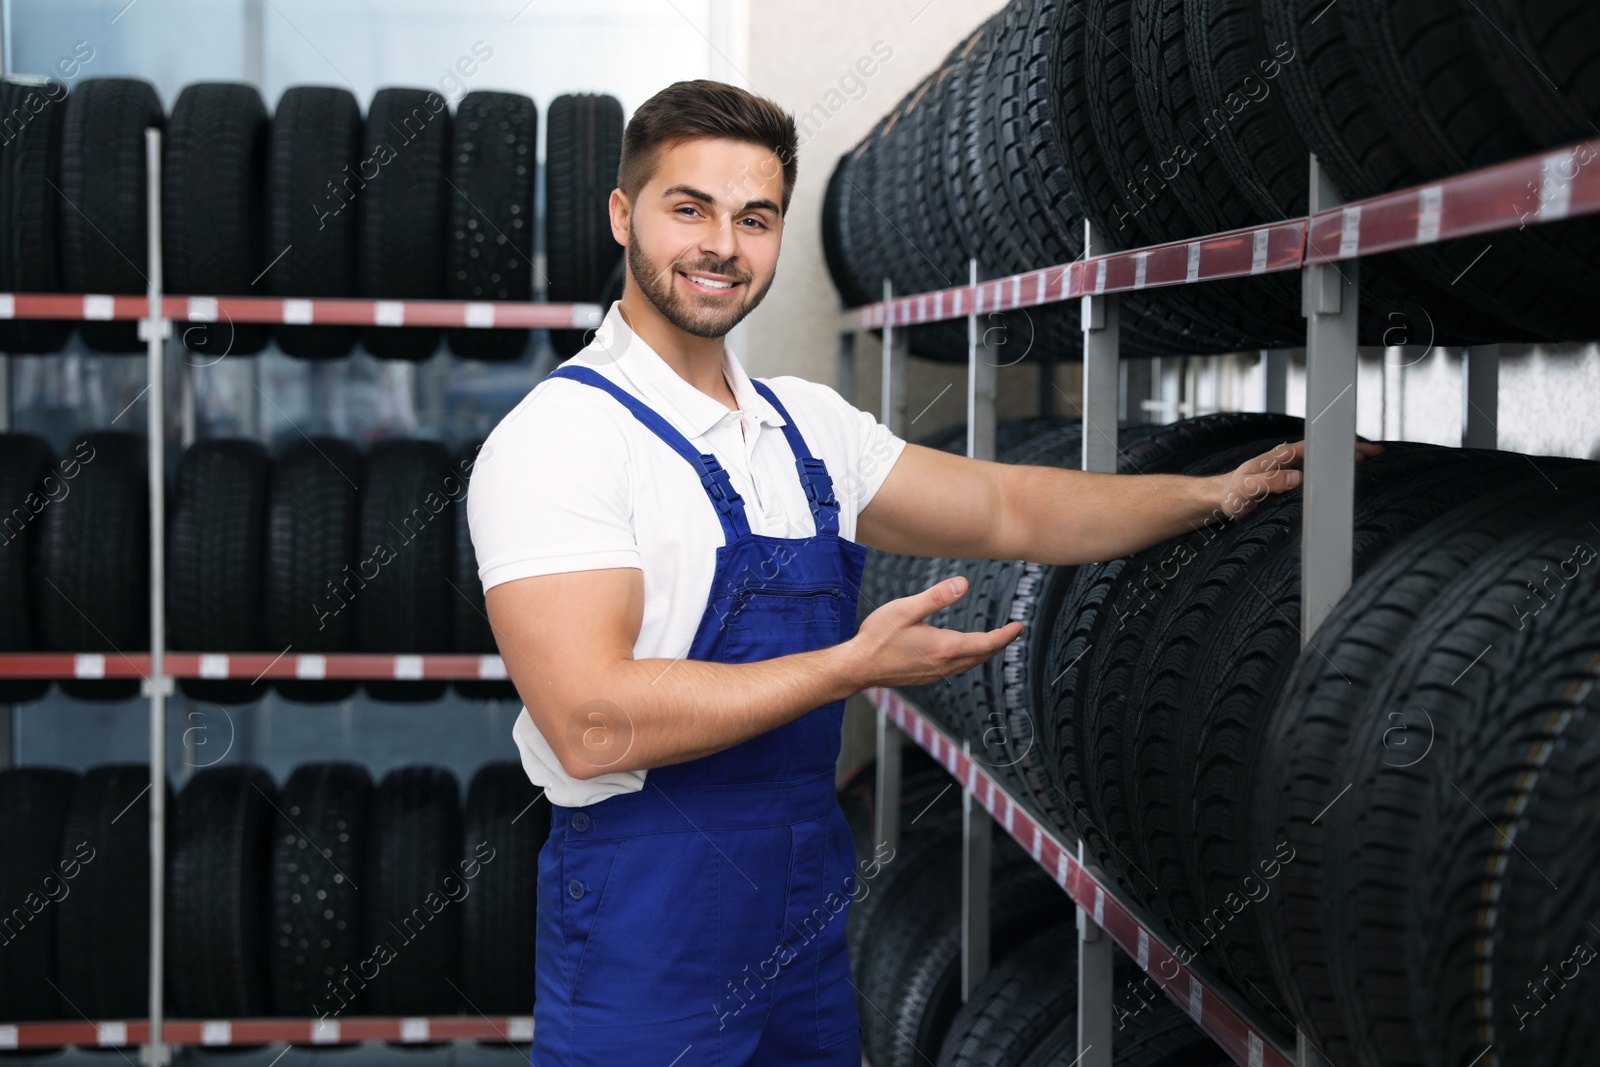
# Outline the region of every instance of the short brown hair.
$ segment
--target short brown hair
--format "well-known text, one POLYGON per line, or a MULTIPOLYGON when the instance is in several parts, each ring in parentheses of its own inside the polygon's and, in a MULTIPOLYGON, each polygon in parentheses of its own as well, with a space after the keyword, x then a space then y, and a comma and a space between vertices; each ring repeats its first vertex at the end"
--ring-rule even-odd
POLYGON ((729 139, 771 148, 783 167, 782 213, 786 216, 797 176, 798 136, 794 118, 773 102, 731 84, 705 79, 674 82, 641 105, 629 120, 624 133, 616 185, 633 201, 654 172, 660 150, 684 141, 699 139, 729 139))

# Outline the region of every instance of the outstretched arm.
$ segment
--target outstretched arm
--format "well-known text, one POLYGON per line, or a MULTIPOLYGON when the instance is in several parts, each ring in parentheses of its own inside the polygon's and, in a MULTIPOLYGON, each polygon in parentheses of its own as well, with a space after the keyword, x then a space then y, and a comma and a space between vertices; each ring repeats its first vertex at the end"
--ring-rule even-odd
MULTIPOLYGON (((909 443, 858 520, 858 540, 887 551, 948 558, 1020 559, 1047 564, 1078 564, 1114 559, 1220 519, 1238 517, 1254 509, 1267 497, 1299 486, 1305 441, 1280 445, 1226 473, 1208 477, 1167 474, 1111 474, 976 460, 909 443)), ((1380 444, 1357 442, 1356 460, 1382 451, 1380 444)))
POLYGON ((536 576, 498 584, 486 592, 489 619, 508 671, 535 724, 571 776, 582 780, 609 772, 661 766, 707 755, 765 733, 814 709, 874 685, 899 686, 919 684, 964 671, 989 658, 1017 635, 1015 627, 971 634, 929 626, 923 619, 956 600, 966 586, 941 582, 923 593, 888 603, 868 617, 851 640, 823 649, 741 664, 632 657, 642 619, 643 583, 638 568, 609 568, 536 576))

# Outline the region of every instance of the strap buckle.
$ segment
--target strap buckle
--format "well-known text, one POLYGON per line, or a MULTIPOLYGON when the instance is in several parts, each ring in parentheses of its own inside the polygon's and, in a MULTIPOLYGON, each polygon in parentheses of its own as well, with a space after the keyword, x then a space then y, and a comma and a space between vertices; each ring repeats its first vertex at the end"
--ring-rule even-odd
POLYGON ((700 458, 703 471, 701 481, 708 495, 717 508, 725 514, 733 514, 735 505, 742 502, 742 498, 733 487, 729 473, 709 454, 701 454, 700 458))
POLYGON ((821 459, 815 456, 797 460, 801 480, 809 503, 821 507, 838 509, 839 505, 834 495, 832 479, 827 473, 825 465, 821 459))

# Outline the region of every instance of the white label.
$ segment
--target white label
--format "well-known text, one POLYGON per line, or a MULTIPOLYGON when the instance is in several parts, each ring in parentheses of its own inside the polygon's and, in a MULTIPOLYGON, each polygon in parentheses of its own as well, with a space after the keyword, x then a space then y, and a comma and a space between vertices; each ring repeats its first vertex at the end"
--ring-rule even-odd
POLYGON ((1104 258, 1096 262, 1096 272, 1094 286, 1094 294, 1103 294, 1107 268, 1107 262, 1104 258))
POLYGON ((125 1022, 119 1021, 109 1021, 96 1024, 97 1043, 102 1046, 119 1046, 127 1043, 127 1027, 125 1022))
POLYGON ((199 673, 201 678, 216 679, 225 679, 229 677, 229 657, 224 654, 213 654, 201 654, 199 661, 199 673))
POLYGON ((1198 978, 1191 974, 1189 989, 1189 1013, 1197 1024, 1201 1022, 1203 1017, 1203 989, 1198 978))
POLYGON ((958 316, 963 315, 963 290, 958 289, 954 293, 954 302, 953 315, 958 316))
POLYGON ((423 1042, 429 1040, 429 1020, 425 1017, 410 1017, 401 1019, 401 1041, 409 1043, 414 1042, 423 1042))
POLYGON ((398 655, 394 657, 393 670, 393 677, 402 680, 419 680, 423 678, 423 658, 419 655, 398 655))
POLYGON ((326 677, 326 657, 319 654, 296 655, 295 676, 299 679, 319 680, 326 677))
POLYGON ((974 296, 975 304, 973 314, 981 314, 983 310, 984 300, 984 288, 980 286, 974 290, 974 296))
POLYGON ((995 798, 995 785, 992 779, 986 778, 985 783, 987 791, 985 807, 993 811, 996 805, 995 798))
POLYGON ((311 300, 297 299, 288 299, 283 301, 282 314, 284 323, 289 324, 307 325, 313 323, 313 304, 311 300))
POLYGON ((15 317, 15 302, 14 295, 9 293, 0 294, 0 319, 11 319, 15 317))
POLYGON ((105 678, 105 654, 93 653, 82 653, 74 656, 74 678, 81 678, 94 679, 105 678))
POLYGON ((499 655, 481 655, 478 661, 478 675, 479 679, 503 680, 508 678, 508 672, 503 660, 499 655))
POLYGON ((1092 910, 1095 924, 1103 926, 1104 922, 1104 911, 1105 899, 1103 889, 1097 885, 1094 892, 1094 901, 1092 910))
POLYGON ((111 320, 114 315, 115 306, 114 297, 107 295, 90 294, 83 297, 83 317, 87 320, 111 320))
POLYGON ((1137 949, 1137 962, 1141 970, 1149 971, 1149 957, 1150 939, 1148 931, 1141 926, 1138 930, 1137 949))
POLYGON ((1539 217, 1541 221, 1565 218, 1570 212, 1571 184, 1576 175, 1577 166, 1572 152, 1561 152, 1544 158, 1542 162, 1542 176, 1539 217))
POLYGON ((1439 237, 1442 214, 1443 186, 1433 185, 1419 189, 1418 200, 1418 218, 1416 240, 1419 244, 1435 242, 1439 237))
POLYGON ((935 294, 935 316, 943 318, 943 294, 941 290, 935 294))
POLYGON ((1068 866, 1068 860, 1065 852, 1058 852, 1057 857, 1057 861, 1056 880, 1061 887, 1065 888, 1067 882, 1068 866))
POLYGON ((1252 236, 1252 259, 1251 274, 1261 274, 1266 268, 1269 242, 1269 231, 1262 229, 1254 232, 1252 236))
POLYGON ((0 1049, 15 1049, 19 1047, 18 1028, 14 1025, 0 1025, 0 1049))
POLYGON ((923 743, 924 733, 924 724, 922 719, 919 718, 913 721, 913 735, 916 742, 920 745, 923 743))
POLYGON ((1260 1036, 1251 1030, 1247 1035, 1248 1061, 1248 1067, 1264 1067, 1264 1044, 1260 1036))
POLYGON ((1145 287, 1147 274, 1148 252, 1141 252, 1136 255, 1134 288, 1139 291, 1145 287))
POLYGON ((1020 306, 1021 300, 1021 284, 1022 280, 1020 275, 1015 275, 1012 279, 1012 287, 1011 306, 1016 307, 1020 306))
POLYGON ((1005 811, 1004 824, 1005 828, 1008 833, 1013 833, 1015 806, 1006 798, 1005 805, 1005 811))
POLYGON ((1042 845, 1043 837, 1040 828, 1035 824, 1033 828, 1031 855, 1036 862, 1040 860, 1042 849, 1042 845))
POLYGON ((1362 209, 1359 204, 1342 209, 1341 220, 1341 229, 1339 258, 1348 258, 1354 256, 1360 249, 1360 225, 1362 209))
POLYGON ((494 326, 495 320, 495 309, 493 304, 481 302, 467 303, 465 309, 465 325, 470 328, 489 328, 494 326))
POLYGON ((534 1022, 531 1016, 515 1016, 508 1019, 507 1033, 509 1041, 532 1040, 534 1029, 534 1022))
POLYGON ((210 1020, 202 1022, 202 1030, 201 1041, 202 1045, 232 1045, 231 1022, 224 1020, 210 1020))
POLYGON ((216 299, 211 297, 189 297, 187 304, 187 310, 188 320, 194 322, 218 322, 218 304, 216 299))
POLYGON ((968 791, 976 795, 976 765, 969 762, 968 766, 967 787, 968 791))
POLYGON ((1195 282, 1199 276, 1201 249, 1200 242, 1190 242, 1187 247, 1186 282, 1195 282))
POLYGON ((316 1019, 312 1023, 311 1041, 315 1044, 325 1044, 338 1043, 340 1039, 340 1024, 338 1020, 332 1019, 316 1019))
POLYGON ((377 326, 402 326, 404 322, 404 306, 403 302, 380 301, 375 304, 374 319, 377 326))
POLYGON ((1047 296, 1047 283, 1048 271, 1042 271, 1037 274, 1038 281, 1036 299, 1037 304, 1046 302, 1047 296))
POLYGON ((1060 291, 1060 295, 1064 299, 1069 290, 1070 267, 1063 267, 1058 280, 1060 291))

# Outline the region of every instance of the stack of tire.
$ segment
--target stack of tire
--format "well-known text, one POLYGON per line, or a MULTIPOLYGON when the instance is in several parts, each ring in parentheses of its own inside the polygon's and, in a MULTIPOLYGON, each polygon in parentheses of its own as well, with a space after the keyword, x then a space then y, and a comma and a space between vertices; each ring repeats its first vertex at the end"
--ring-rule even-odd
MULTIPOLYGON (((960 994, 960 830, 959 785, 919 748, 904 751, 901 838, 898 848, 870 845, 870 765, 841 789, 841 800, 855 835, 858 864, 846 920, 865 1053, 874 1066, 936 1063, 943 1067, 1068 1067, 1078 1058, 1076 1024, 1076 931, 1069 899, 1009 836, 996 836, 991 869, 991 971, 963 1005, 960 994)), ((1124 956, 1118 954, 1113 1002, 1118 1018, 1114 1060, 1121 1067, 1220 1067, 1228 1062, 1213 1043, 1124 956)))
MULTIPOLYGON (((437 441, 381 440, 365 450, 335 437, 296 438, 273 454, 252 439, 207 439, 183 452, 167 502, 166 609, 169 647, 177 651, 315 654, 361 652, 380 654, 496 653, 467 523, 465 499, 479 441, 452 452, 437 441)), ((149 530, 145 440, 134 434, 98 432, 84 435, 58 460, 43 440, 27 434, 0 434, 0 503, 7 552, 0 554, 0 582, 11 592, 0 628, 0 651, 96 652, 111 658, 149 648, 149 530)), ((263 696, 269 683, 289 699, 320 702, 345 699, 357 690, 355 681, 286 679, 265 681, 182 679, 178 685, 194 700, 243 704, 263 696)), ((367 694, 385 701, 427 701, 443 696, 447 683, 436 680, 366 681, 367 694)), ((85 699, 126 699, 138 693, 138 679, 61 679, 63 693, 85 699)), ((456 692, 473 699, 518 699, 510 681, 459 681, 456 692)), ((8 703, 37 699, 49 689, 46 680, 18 680, 0 686, 8 703)))
MULTIPOLYGON (((400 767, 375 785, 366 769, 354 763, 307 764, 296 768, 281 790, 263 768, 239 763, 200 770, 168 805, 165 939, 167 1002, 172 1015, 207 1018, 454 1014, 527 1014, 533 1003, 537 855, 550 828, 548 804, 517 763, 488 763, 474 775, 463 810, 457 779, 441 767, 400 767)), ((0 1019, 133 1018, 144 1013, 148 988, 149 768, 132 764, 95 767, 85 773, 30 766, 0 772, 0 839, 7 843, 0 890, 19 905, 0 964, 0 1019)))
MULTIPOLYGON (((1343 198, 1352 200, 1429 181, 1590 137, 1600 101, 1593 70, 1600 15, 1579 0, 1479 5, 1433 0, 1398 7, 1375 0, 1330 5, 1317 0, 1013 0, 964 40, 835 166, 824 201, 824 245, 830 273, 847 306, 881 300, 884 279, 901 295, 967 284, 971 256, 986 280, 1065 263, 1082 255, 1084 219, 1092 223, 1096 253, 1181 240, 1306 214, 1309 154, 1314 152, 1343 198)), ((1448 241, 1351 264, 1362 291, 1361 343, 1378 345, 1591 339, 1600 335, 1600 310, 1586 297, 1600 281, 1600 221, 1585 219, 1498 235, 1489 251, 1477 240, 1448 241)), ((1284 274, 1130 293, 1121 297, 1123 354, 1196 354, 1303 342, 1298 277, 1284 274)), ((1076 309, 1062 303, 993 317, 1015 349, 1070 358, 1078 349, 1076 309)), ((910 327, 911 352, 934 359, 966 359, 964 320, 910 327)), ((1549 180, 1570 185, 1582 155, 1549 180)), ((1537 218, 1541 194, 1530 191, 1525 214, 1537 218)))
MULTIPOLYGON (((144 130, 163 126, 162 245, 164 286, 170 292, 226 296, 527 301, 533 299, 537 114, 533 100, 518 94, 478 90, 461 96, 453 115, 444 96, 426 89, 386 88, 375 94, 364 120, 357 99, 343 88, 300 86, 286 89, 271 117, 254 87, 231 82, 185 86, 167 116, 153 86, 137 79, 87 79, 58 99, 35 87, 4 82, 2 103, 31 117, 6 153, 14 162, 0 178, 0 225, 16 238, 0 251, 0 291, 143 294, 148 243, 144 130)), ((593 302, 605 296, 621 254, 610 230, 607 201, 615 180, 623 123, 619 101, 600 94, 567 94, 551 102, 546 209, 551 300, 593 302)), ((440 330, 430 327, 247 324, 224 321, 188 324, 181 334, 190 351, 218 359, 261 352, 271 337, 285 354, 315 361, 345 357, 359 338, 366 351, 383 359, 424 360, 440 349, 440 330)), ((528 347, 529 331, 520 327, 447 330, 449 349, 462 358, 515 361, 528 347)), ((6 323, 0 351, 57 352, 66 342, 68 323, 6 323)), ((86 346, 100 352, 143 352, 134 322, 84 322, 77 326, 86 346)), ((558 348, 582 344, 582 331, 556 331, 558 348)))
MULTIPOLYGON (((1188 534, 1115 560, 1073 566, 930 560, 924 570, 872 553, 884 597, 909 595, 954 572, 968 575, 969 593, 930 622, 976 632, 1016 618, 1042 631, 946 686, 912 694, 973 749, 1024 804, 1084 840, 1097 862, 1195 958, 1222 975, 1292 1042, 1291 1019, 1339 1064, 1462 1063, 1483 1051, 1482 1033, 1515 1031, 1528 1061, 1565 1062, 1593 1035, 1581 997, 1555 998, 1556 978, 1570 984, 1593 950, 1582 929, 1597 900, 1592 853, 1556 843, 1584 841, 1600 776, 1588 730, 1600 636, 1590 604, 1600 466, 1589 461, 1393 441, 1355 468, 1353 588, 1300 648, 1300 493, 1269 496, 1242 518, 1219 516, 1188 534), (1480 904, 1520 893, 1516 919, 1480 904)), ((1122 434, 1123 469, 1217 475, 1299 436, 1298 419, 1231 414, 1122 434)))
MULTIPOLYGON (((440 442, 408 439, 381 440, 364 451, 341 438, 296 438, 272 456, 254 440, 224 439, 202 440, 186 450, 179 465, 169 522, 167 598, 170 642, 174 650, 406 654, 496 652, 466 521, 466 494, 480 442, 453 453, 440 442)), ((447 683, 439 680, 370 680, 363 683, 369 696, 386 701, 429 701, 443 696, 447 683)), ((183 680, 184 691, 196 699, 239 704, 259 698, 264 687, 253 682, 183 680)), ((283 696, 302 701, 343 700, 356 690, 354 681, 281 679, 274 684, 283 696)), ((457 682, 458 693, 473 698, 517 699, 511 682, 457 682)))

